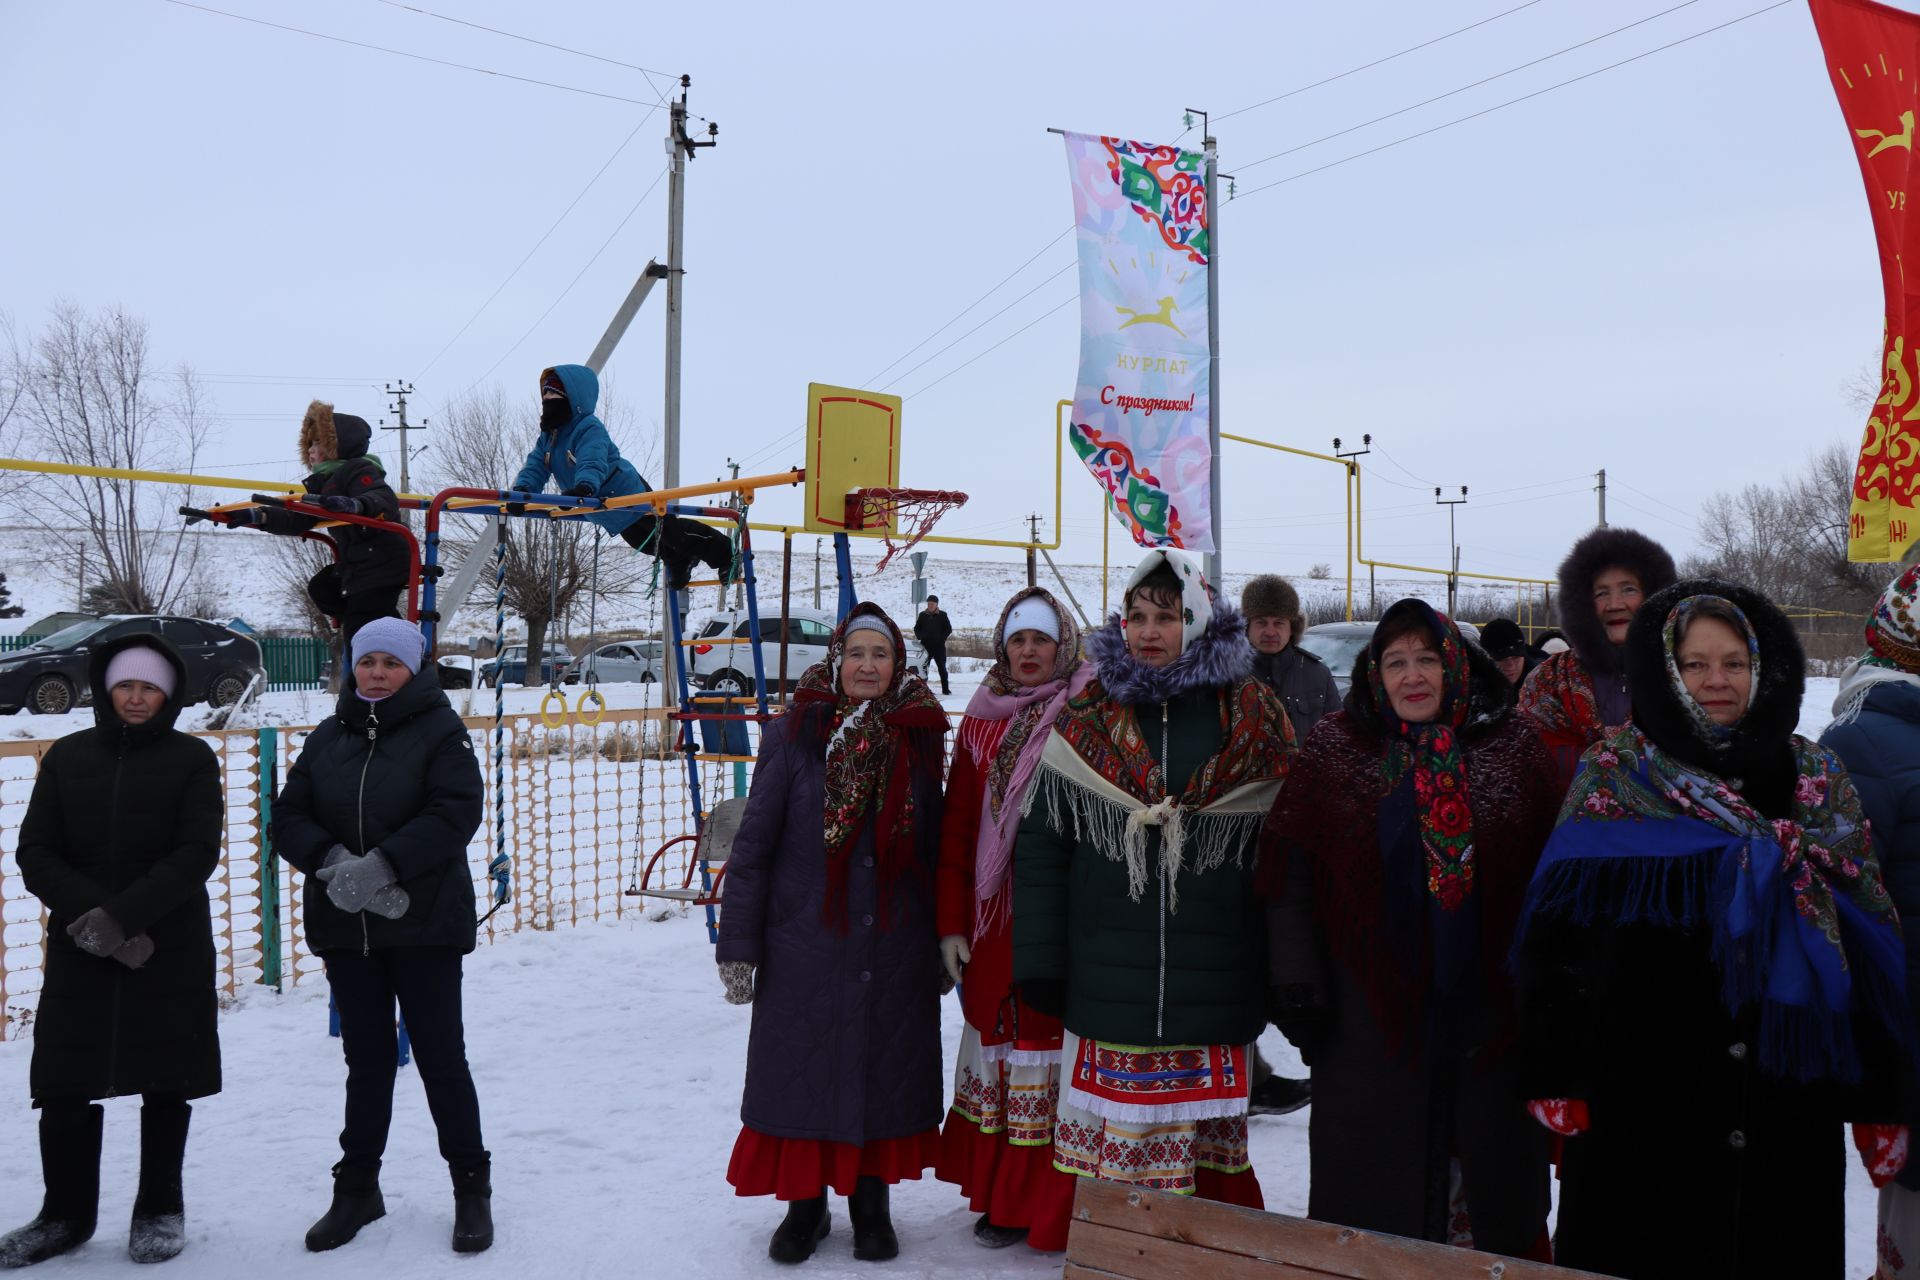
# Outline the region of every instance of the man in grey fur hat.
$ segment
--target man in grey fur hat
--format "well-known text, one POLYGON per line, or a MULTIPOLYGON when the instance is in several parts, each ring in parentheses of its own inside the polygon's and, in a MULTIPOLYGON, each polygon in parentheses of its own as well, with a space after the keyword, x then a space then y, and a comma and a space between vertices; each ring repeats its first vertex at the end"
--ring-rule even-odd
MULTIPOLYGON (((1241 591, 1241 611, 1245 615, 1248 639, 1255 650, 1254 674, 1268 684, 1285 707, 1298 741, 1303 742, 1317 720, 1340 707, 1340 696, 1331 672, 1318 657, 1296 644, 1306 627, 1296 589, 1285 579, 1276 575, 1260 575, 1250 580, 1241 591)), ((1311 1081, 1276 1075, 1256 1049, 1249 1114, 1286 1114, 1310 1104, 1311 1081)))
POLYGON ((1298 741, 1304 742, 1317 720, 1340 707, 1341 699, 1332 673, 1318 657, 1297 644, 1306 627, 1296 589, 1285 579, 1276 575, 1260 575, 1250 580, 1241 591, 1241 610, 1246 619, 1248 637, 1256 652, 1254 673, 1267 683, 1284 705, 1298 741))

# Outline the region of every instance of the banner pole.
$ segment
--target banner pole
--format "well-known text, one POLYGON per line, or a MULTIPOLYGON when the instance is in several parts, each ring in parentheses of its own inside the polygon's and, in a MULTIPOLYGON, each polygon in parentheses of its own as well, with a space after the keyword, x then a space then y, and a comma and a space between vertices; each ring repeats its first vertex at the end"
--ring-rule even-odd
POLYGON ((1211 132, 1210 121, 1202 112, 1204 125, 1205 187, 1208 227, 1209 438, 1210 454, 1209 507, 1214 550, 1205 557, 1205 573, 1224 599, 1226 591, 1223 576, 1224 529, 1222 524, 1219 295, 1220 209, 1217 197, 1218 156, 1217 141, 1211 132))

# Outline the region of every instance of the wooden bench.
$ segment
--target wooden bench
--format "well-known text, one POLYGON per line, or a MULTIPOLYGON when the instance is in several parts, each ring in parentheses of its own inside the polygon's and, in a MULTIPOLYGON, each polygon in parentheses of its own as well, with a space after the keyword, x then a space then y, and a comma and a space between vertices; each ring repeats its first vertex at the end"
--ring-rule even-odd
POLYGON ((1552 1280, 1601 1279, 1591 1273, 1355 1229, 1086 1178, 1077 1187, 1063 1276, 1068 1280, 1283 1280, 1287 1277, 1325 1277, 1343 1280, 1552 1280))

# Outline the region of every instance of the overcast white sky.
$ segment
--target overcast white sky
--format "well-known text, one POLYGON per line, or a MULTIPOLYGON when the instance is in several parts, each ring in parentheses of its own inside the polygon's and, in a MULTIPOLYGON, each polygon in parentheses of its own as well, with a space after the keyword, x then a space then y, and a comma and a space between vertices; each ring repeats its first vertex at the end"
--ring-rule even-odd
MULTIPOLYGON (((1431 486, 1472 487, 1458 520, 1464 568, 1545 575, 1593 518, 1592 472, 1608 468, 1612 517, 1686 548, 1699 500, 1715 489, 1775 478, 1819 445, 1857 439, 1861 417, 1842 388, 1879 350, 1881 292, 1865 194, 1804 3, 1795 3, 1466 123, 1256 193, 1252 191, 1752 13, 1769 0, 1695 0, 1622 33, 1293 154, 1255 162, 1672 8, 1679 0, 1538 0, 1475 31, 1217 123, 1241 196, 1219 212, 1224 429, 1315 449, 1369 431, 1367 549, 1379 558, 1440 563, 1448 527, 1431 486)), ((1514 7, 1520 0, 1230 4, 727 5, 420 0, 421 7, 693 80, 692 110, 720 123, 720 145, 693 164, 688 183, 683 477, 719 475, 727 457, 796 464, 808 380, 907 393, 903 482, 975 494, 944 531, 1012 538, 1052 505, 1053 403, 1074 387, 1077 329, 1070 262, 1071 200, 1055 126, 1171 141, 1188 105, 1226 114, 1514 7), (897 359, 1038 252, 1006 286, 908 359, 897 359)), ((385 410, 379 380, 413 379, 416 418, 478 383, 524 395, 531 434, 540 366, 584 357, 644 261, 665 251, 664 182, 613 232, 663 170, 664 111, 397 57, 154 0, 0 0, 0 308, 30 330, 54 300, 123 305, 149 321, 158 353, 210 374, 221 420, 203 471, 288 477, 299 415, 314 394, 373 419, 385 410), (629 134, 632 140, 500 295, 447 346, 629 134)), ((214 7, 363 42, 653 103, 668 79, 478 31, 375 0, 208 0, 214 7)), ((1296 572, 1344 556, 1339 470, 1227 444, 1227 566, 1296 572)), ((643 431, 660 415, 659 292, 614 360, 613 377, 643 431)), ((1065 556, 1099 560, 1098 491, 1069 455, 1065 556)), ((791 518, 798 494, 767 494, 760 515, 791 518)))

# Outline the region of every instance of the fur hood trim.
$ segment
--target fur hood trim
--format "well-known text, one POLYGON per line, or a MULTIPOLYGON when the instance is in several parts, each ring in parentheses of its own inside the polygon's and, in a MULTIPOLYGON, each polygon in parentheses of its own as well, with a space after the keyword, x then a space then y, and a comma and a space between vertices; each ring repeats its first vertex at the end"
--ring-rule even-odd
POLYGON ((1715 578, 1678 581, 1647 600, 1632 622, 1626 646, 1627 671, 1633 706, 1633 722, 1657 747, 1682 761, 1721 777, 1746 781, 1750 798, 1765 807, 1767 786, 1785 785, 1790 800, 1794 760, 1791 740, 1798 725, 1805 686, 1805 658, 1795 630, 1783 613, 1760 592, 1715 578), (1683 693, 1674 687, 1667 668, 1663 631, 1668 616, 1683 599, 1698 595, 1720 596, 1738 607, 1753 627, 1759 646, 1759 684, 1747 713, 1727 740, 1707 742, 1682 703, 1683 693))
POLYGON ((315 399, 311 402, 304 416, 298 440, 298 459, 301 466, 309 466, 308 449, 315 443, 321 445, 325 454, 323 461, 351 459, 366 456, 371 444, 371 427, 364 419, 352 414, 338 413, 332 404, 315 399))
POLYGON ((1678 575, 1672 555, 1656 541, 1632 529, 1610 526, 1593 530, 1575 543, 1558 569, 1560 596, 1558 612, 1564 634, 1575 653, 1591 671, 1619 674, 1626 661, 1621 648, 1610 643, 1592 600, 1593 584, 1601 573, 1610 568, 1624 568, 1637 576, 1647 600, 1674 583, 1678 575))
POLYGON ((1254 653, 1246 638, 1245 622, 1237 609, 1223 601, 1215 601, 1211 617, 1204 631, 1167 666, 1153 669, 1137 662, 1127 650, 1121 615, 1116 613, 1086 637, 1086 652, 1105 693, 1121 703, 1131 705, 1164 701, 1189 692, 1226 686, 1252 673, 1254 653))

